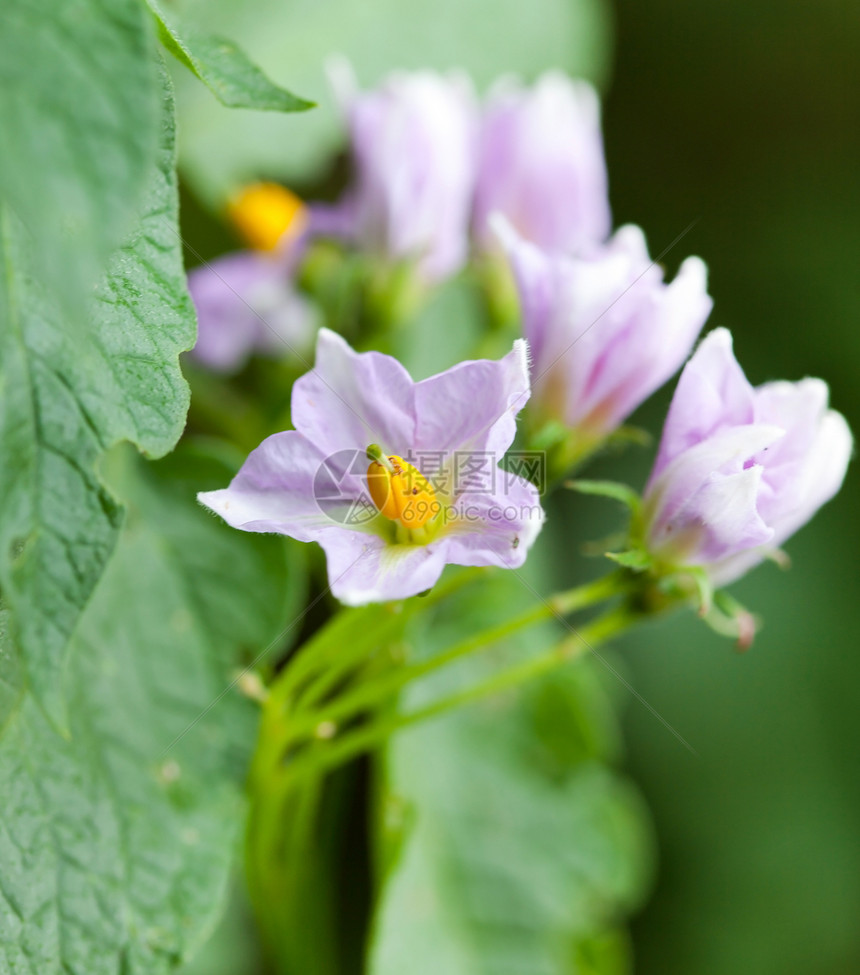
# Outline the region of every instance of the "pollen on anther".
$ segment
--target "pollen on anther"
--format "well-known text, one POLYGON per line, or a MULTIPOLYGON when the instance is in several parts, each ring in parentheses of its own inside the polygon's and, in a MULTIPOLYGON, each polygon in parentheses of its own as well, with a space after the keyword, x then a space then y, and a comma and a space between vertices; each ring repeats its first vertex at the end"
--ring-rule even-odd
POLYGON ((230 201, 229 212, 234 223, 241 234, 253 248, 265 251, 274 250, 285 242, 293 240, 303 232, 308 220, 307 209, 301 200, 284 187, 276 183, 262 182, 243 187, 230 201))

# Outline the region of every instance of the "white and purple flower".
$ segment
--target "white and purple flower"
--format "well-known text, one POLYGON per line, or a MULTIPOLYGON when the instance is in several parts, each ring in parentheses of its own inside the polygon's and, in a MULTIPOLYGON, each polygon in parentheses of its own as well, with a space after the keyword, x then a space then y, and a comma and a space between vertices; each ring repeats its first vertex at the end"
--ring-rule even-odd
POLYGON ((326 552, 331 590, 341 601, 350 605, 405 598, 433 587, 446 564, 519 567, 544 520, 537 490, 525 480, 502 471, 497 465, 514 439, 517 414, 529 397, 526 344, 519 339, 511 352, 499 361, 469 361, 416 384, 398 360, 376 352, 357 353, 338 335, 324 328, 319 333, 315 368, 294 384, 291 413, 296 429, 272 435, 253 451, 228 488, 199 495, 200 501, 234 527, 249 531, 282 533, 306 542, 317 541, 326 552))
POLYGON ((188 273, 188 285, 198 318, 198 339, 191 356, 212 371, 227 373, 237 372, 255 352, 273 356, 306 353, 312 346, 313 338, 319 323, 319 314, 315 306, 295 290, 292 277, 292 260, 288 255, 254 251, 234 252, 192 270, 188 273))
POLYGON ((664 283, 662 269, 650 259, 642 232, 635 226, 624 226, 605 244, 577 257, 548 253, 518 236, 505 221, 493 221, 512 263, 520 298, 524 334, 533 356, 532 383, 534 398, 530 410, 537 415, 538 423, 556 422, 576 432, 583 455, 597 445, 679 369, 691 349, 713 305, 706 289, 706 267, 699 258, 686 258, 672 283, 664 283))
POLYGON ((573 81, 559 72, 546 72, 530 90, 508 79, 496 85, 489 95, 482 125, 473 219, 474 234, 478 245, 483 251, 498 246, 489 221, 493 213, 500 213, 522 237, 546 250, 576 253, 593 244, 605 241, 611 231, 611 216, 597 92, 585 81, 573 81))
POLYGON ((706 337, 681 374, 666 421, 657 459, 643 499, 645 546, 653 558, 668 565, 703 567, 714 585, 728 585, 778 548, 840 489, 852 451, 852 436, 843 415, 828 408, 828 387, 822 380, 779 381, 752 388, 733 355, 731 333, 720 327, 706 337))
POLYGON ((358 93, 345 65, 339 64, 340 86, 350 133, 350 148, 355 168, 354 183, 326 219, 326 210, 318 208, 318 226, 330 225, 335 236, 345 235, 364 249, 390 262, 413 261, 421 277, 431 283, 457 272, 467 259, 469 243, 469 218, 475 175, 478 118, 474 92, 468 77, 458 74, 443 75, 430 72, 393 73, 375 90, 358 93))

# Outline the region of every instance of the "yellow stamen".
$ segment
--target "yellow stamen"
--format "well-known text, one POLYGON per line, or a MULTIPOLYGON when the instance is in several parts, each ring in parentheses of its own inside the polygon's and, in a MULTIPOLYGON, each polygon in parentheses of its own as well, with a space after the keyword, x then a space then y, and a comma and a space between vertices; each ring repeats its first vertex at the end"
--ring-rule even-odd
POLYGON ((424 528, 442 509, 431 483, 415 467, 396 455, 385 457, 371 452, 372 444, 367 453, 373 459, 367 470, 367 480, 369 492, 374 503, 381 514, 405 528, 414 531, 424 528))
POLYGON ((229 202, 229 214, 240 233, 252 248, 263 250, 273 250, 279 245, 295 238, 302 232, 307 222, 307 209, 300 199, 283 186, 275 183, 261 182, 244 187, 229 202))

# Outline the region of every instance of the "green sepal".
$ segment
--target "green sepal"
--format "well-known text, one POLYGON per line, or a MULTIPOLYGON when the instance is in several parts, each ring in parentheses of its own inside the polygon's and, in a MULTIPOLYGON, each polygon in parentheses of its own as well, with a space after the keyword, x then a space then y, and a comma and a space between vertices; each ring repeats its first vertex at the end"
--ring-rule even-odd
POLYGON ((631 549, 623 552, 605 552, 606 557, 619 564, 636 572, 643 572, 649 569, 653 564, 650 554, 644 550, 640 549, 631 549))
POLYGON ((703 618, 707 625, 720 635, 736 639, 738 649, 744 651, 750 647, 756 634, 762 625, 760 618, 748 610, 728 593, 720 589, 713 593, 713 604, 703 618))
POLYGON ((699 614, 703 619, 711 612, 713 604, 714 594, 713 585, 706 571, 700 567, 689 567, 685 572, 695 586, 699 604, 699 614))
POLYGON ((773 563, 781 570, 786 571, 791 568, 791 557, 782 548, 775 548, 765 551, 763 554, 765 559, 773 563))
POLYGON ((629 508, 634 515, 638 515, 641 509, 641 499, 637 492, 623 483, 611 481, 583 480, 574 480, 565 482, 565 487, 583 494, 607 497, 617 501, 629 508))

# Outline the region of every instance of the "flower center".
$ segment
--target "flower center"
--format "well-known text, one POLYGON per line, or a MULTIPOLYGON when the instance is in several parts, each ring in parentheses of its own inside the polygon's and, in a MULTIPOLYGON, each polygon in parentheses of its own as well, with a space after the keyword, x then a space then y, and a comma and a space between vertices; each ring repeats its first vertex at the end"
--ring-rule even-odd
MULTIPOLYGON (((371 461, 367 473, 367 482, 370 495, 380 513, 404 528, 416 532, 425 528, 442 510, 431 483, 415 467, 396 455, 384 456, 379 445, 371 444, 367 449, 367 455, 371 461)), ((419 537, 412 540, 427 540, 419 537)))
POLYGON ((260 250, 273 250, 283 241, 292 240, 301 233, 307 222, 307 209, 300 199, 283 186, 275 183, 262 182, 246 186, 234 196, 229 205, 229 215, 239 231, 251 247, 260 250))

